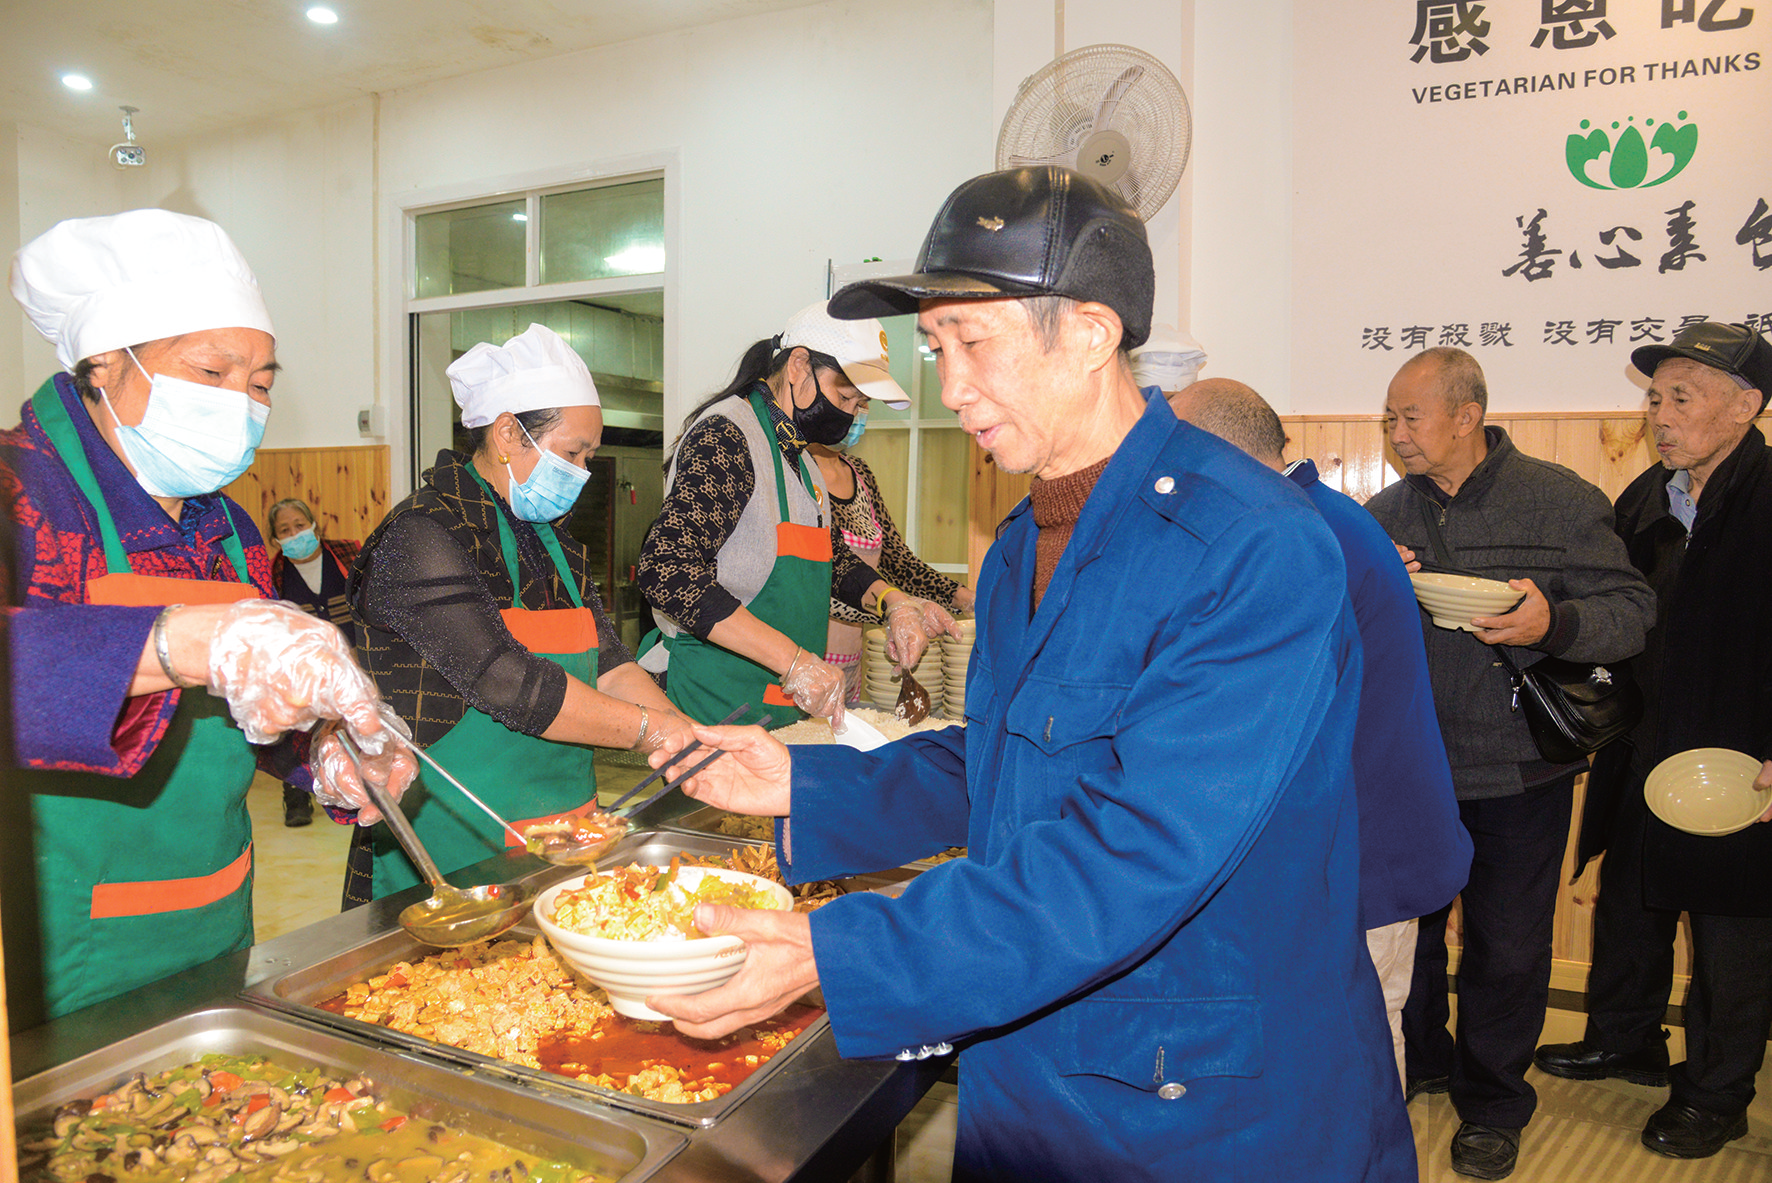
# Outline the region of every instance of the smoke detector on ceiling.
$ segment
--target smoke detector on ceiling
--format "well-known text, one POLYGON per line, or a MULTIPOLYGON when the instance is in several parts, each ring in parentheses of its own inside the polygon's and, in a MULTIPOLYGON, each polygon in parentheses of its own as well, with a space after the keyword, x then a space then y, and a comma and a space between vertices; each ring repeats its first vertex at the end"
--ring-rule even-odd
POLYGON ((126 138, 125 142, 112 145, 108 153, 114 167, 120 170, 129 168, 146 166, 146 149, 137 143, 131 116, 140 109, 132 106, 122 106, 122 123, 126 138))

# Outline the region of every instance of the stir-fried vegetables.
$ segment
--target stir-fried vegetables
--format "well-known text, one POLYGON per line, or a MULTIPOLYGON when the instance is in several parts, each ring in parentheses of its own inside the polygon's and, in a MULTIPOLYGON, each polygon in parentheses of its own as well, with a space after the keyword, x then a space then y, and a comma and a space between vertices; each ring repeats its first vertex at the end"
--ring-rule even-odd
POLYGON ((482 1180, 530 1180, 536 1183, 592 1183, 593 1178, 563 1163, 543 1161, 439 1123, 410 1119, 376 1098, 373 1082, 360 1075, 344 1081, 311 1066, 292 1070, 262 1057, 213 1054, 151 1076, 138 1072, 107 1093, 67 1103, 54 1113, 51 1129, 25 1133, 20 1142, 20 1176, 27 1181, 129 1180, 150 1183, 327 1183, 334 1180, 368 1180, 374 1183, 478 1183, 482 1180))
POLYGON ((550 920, 559 927, 584 935, 631 941, 678 941, 706 936, 694 926, 694 909, 701 903, 721 903, 743 908, 774 910, 778 901, 764 885, 731 881, 717 875, 693 870, 684 876, 680 856, 674 856, 668 868, 635 865, 591 875, 582 887, 559 894, 550 920))

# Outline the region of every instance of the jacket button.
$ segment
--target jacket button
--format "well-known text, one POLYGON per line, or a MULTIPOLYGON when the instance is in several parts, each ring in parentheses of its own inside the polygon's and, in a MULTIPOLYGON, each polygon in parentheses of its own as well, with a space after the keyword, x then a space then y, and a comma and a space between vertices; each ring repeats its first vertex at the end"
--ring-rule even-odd
POLYGON ((1172 477, 1168 476, 1162 476, 1155 481, 1154 488, 1157 493, 1165 495, 1172 493, 1175 483, 1172 477))
POLYGON ((1162 1085, 1157 1091, 1158 1097, 1169 1102, 1180 1098, 1186 1094, 1187 1090, 1185 1086, 1176 1082, 1169 1082, 1162 1085))

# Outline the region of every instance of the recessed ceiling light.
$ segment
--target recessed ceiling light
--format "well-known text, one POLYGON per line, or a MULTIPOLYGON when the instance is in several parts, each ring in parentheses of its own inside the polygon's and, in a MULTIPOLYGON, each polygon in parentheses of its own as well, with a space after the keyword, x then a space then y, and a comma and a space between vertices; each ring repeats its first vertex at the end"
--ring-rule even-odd
POLYGON ((306 16, 313 23, 324 25, 337 24, 339 17, 335 10, 325 6, 317 5, 307 9, 306 16))
POLYGON ((84 75, 72 73, 62 75, 61 82, 70 89, 77 91, 90 91, 93 87, 92 81, 84 75))
POLYGON ((512 220, 518 222, 527 222, 528 216, 526 212, 514 212, 511 216, 512 220))

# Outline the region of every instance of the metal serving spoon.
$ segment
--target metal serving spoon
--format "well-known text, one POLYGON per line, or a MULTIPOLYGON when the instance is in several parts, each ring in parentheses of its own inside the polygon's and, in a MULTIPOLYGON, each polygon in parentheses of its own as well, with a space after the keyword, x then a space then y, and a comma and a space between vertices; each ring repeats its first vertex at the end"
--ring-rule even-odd
POLYGON ((411 823, 384 787, 362 773, 361 757, 343 729, 339 733, 358 770, 370 798, 383 815, 394 835, 433 889, 430 898, 408 906, 398 915, 399 924, 424 944, 440 947, 459 947, 495 937, 524 920, 536 891, 516 885, 491 885, 462 889, 448 883, 412 828, 411 823))

